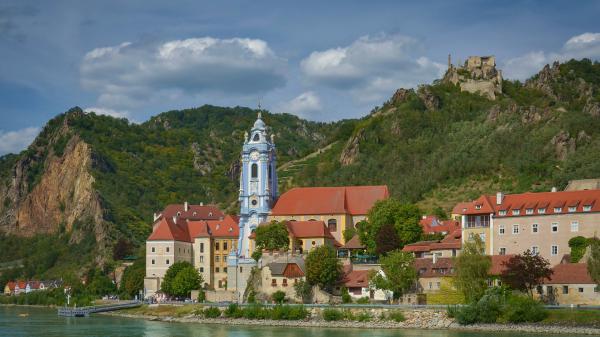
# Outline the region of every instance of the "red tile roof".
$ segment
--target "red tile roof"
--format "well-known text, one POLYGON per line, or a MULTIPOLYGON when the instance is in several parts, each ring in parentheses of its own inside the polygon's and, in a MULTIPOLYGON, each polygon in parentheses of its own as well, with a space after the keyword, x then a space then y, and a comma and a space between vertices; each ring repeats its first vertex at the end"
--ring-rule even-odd
POLYGON ((518 194, 508 194, 504 196, 500 204, 496 204, 496 195, 483 195, 474 201, 469 203, 464 214, 486 214, 493 213, 498 217, 537 215, 540 208, 545 208, 545 215, 556 214, 566 214, 574 212, 569 212, 568 207, 575 207, 575 212, 600 212, 600 190, 579 190, 575 191, 542 192, 534 193, 531 192, 518 194), (554 213, 554 207, 562 207, 561 212, 554 213), (534 214, 527 214, 527 209, 532 209, 534 214), (520 210, 518 215, 513 214, 512 210, 520 210), (498 211, 506 211, 506 215, 500 215, 498 211), (584 211, 584 207, 589 207, 589 210, 584 211))
POLYGON ((188 205, 187 212, 185 209, 185 204, 172 204, 167 206, 160 214, 163 218, 164 217, 172 218, 173 216, 177 216, 182 219, 201 220, 217 220, 222 218, 225 216, 221 210, 217 206, 213 205, 188 205))
POLYGON ((294 237, 299 238, 325 238, 334 239, 334 238, 323 221, 287 221, 288 229, 294 237))
POLYGON ((468 207, 470 203, 468 202, 462 202, 457 204, 456 204, 452 211, 452 214, 457 214, 461 215, 468 207))
POLYGON ((434 215, 428 215, 423 217, 420 221, 420 225, 422 226, 423 232, 428 234, 437 233, 443 233, 441 232, 450 233, 454 231, 461 228, 460 222, 455 220, 440 220, 434 215))
POLYGON ((345 187, 314 187, 294 188, 281 195, 272 210, 270 215, 291 215, 314 214, 339 214, 366 215, 376 201, 388 198, 389 194, 387 186, 349 186, 345 187))
POLYGON ((510 258, 514 256, 515 255, 510 254, 508 255, 492 255, 491 257, 491 261, 492 263, 489 272, 490 275, 497 276, 501 275, 502 273, 506 268, 505 264, 510 260, 510 258))
POLYGON ((350 240, 346 242, 347 243, 340 248, 345 249, 362 249, 366 248, 366 246, 362 244, 358 235, 359 234, 355 234, 350 240))
POLYGON ((437 277, 451 276, 454 274, 453 265, 453 258, 448 258, 441 257, 437 258, 435 263, 433 262, 433 258, 419 258, 415 259, 414 266, 418 274, 418 278, 437 277))
POLYGON ((437 250, 458 249, 462 249, 461 232, 462 230, 458 229, 447 235, 442 240, 436 241, 422 241, 410 244, 404 246, 403 251, 412 252, 428 252, 437 250))
POLYGON ((543 283, 547 284, 595 284, 588 272, 586 263, 568 263, 564 264, 559 264, 554 267, 552 276, 543 283))
POLYGON ((151 235, 147 240, 150 241, 173 241, 192 242, 197 237, 226 237, 237 238, 239 234, 239 229, 238 225, 239 219, 234 216, 227 215, 221 220, 198 220, 176 219, 175 223, 171 217, 163 217, 158 220, 151 235))
POLYGON ((346 274, 343 281, 346 288, 365 288, 369 286, 369 270, 354 270, 346 274))

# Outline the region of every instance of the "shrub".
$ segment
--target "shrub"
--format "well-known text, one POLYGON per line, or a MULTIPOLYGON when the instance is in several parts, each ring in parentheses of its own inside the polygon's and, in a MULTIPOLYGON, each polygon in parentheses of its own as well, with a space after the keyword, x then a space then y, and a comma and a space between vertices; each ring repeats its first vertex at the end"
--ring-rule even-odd
POLYGON ((247 302, 251 304, 256 303, 256 295, 254 290, 250 290, 249 294, 248 295, 247 302))
POLYGON ((456 319, 459 324, 464 325, 468 325, 473 324, 478 322, 478 309, 476 305, 471 304, 463 307, 456 311, 455 316, 456 319))
POLYGON ((348 303, 352 303, 352 298, 349 293, 346 287, 342 287, 341 290, 341 292, 342 302, 346 304, 348 303))
POLYGON ((285 300, 285 296, 286 296, 285 292, 278 290, 271 295, 272 300, 276 303, 278 304, 282 304, 285 300))
POLYGON ((455 318, 457 314, 460 309, 461 308, 457 305, 450 305, 448 306, 447 307, 447 316, 450 318, 455 318))
POLYGON ((361 304, 368 304, 370 303, 370 299, 367 297, 363 297, 359 298, 356 302, 356 303, 361 304))
POLYGON ((366 322, 370 321, 372 317, 370 313, 366 311, 362 311, 356 316, 356 320, 360 322, 366 322))
POLYGON ((219 308, 215 307, 207 307, 209 308, 205 308, 202 313, 205 318, 218 318, 221 316, 221 312, 219 308))
POLYGON ((341 320, 344 316, 343 312, 337 309, 331 308, 327 308, 322 311, 322 316, 325 321, 337 321, 341 320))
POLYGON ((392 310, 394 311, 390 311, 387 315, 387 319, 397 322, 401 322, 405 320, 405 318, 402 312, 403 311, 397 310, 392 310))
POLYGON ((247 319, 265 319, 270 318, 269 311, 265 309, 262 305, 258 305, 254 304, 242 310, 243 313, 243 317, 247 319))
POLYGON ((539 322, 546 318, 548 314, 540 302, 525 296, 513 296, 508 300, 508 304, 502 318, 506 321, 511 323, 534 322, 539 322))
POLYGON ((274 320, 300 320, 308 318, 309 312, 302 306, 294 306, 284 305, 282 306, 277 306, 273 308, 270 312, 270 318, 274 320))
POLYGON ((229 318, 239 318, 243 317, 243 312, 239 306, 238 304, 232 303, 234 304, 230 304, 226 310, 224 311, 224 315, 229 318))

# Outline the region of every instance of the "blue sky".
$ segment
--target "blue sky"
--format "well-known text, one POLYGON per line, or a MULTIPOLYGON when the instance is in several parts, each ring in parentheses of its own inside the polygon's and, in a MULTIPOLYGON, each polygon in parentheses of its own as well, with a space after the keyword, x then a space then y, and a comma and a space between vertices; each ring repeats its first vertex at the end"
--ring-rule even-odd
POLYGON ((0 154, 19 151, 26 147, 48 119, 74 106, 139 122, 163 111, 207 104, 255 107, 260 98, 264 107, 273 112, 289 112, 311 120, 327 121, 363 116, 389 98, 397 88, 429 83, 445 70, 448 52, 456 62, 472 55, 495 55, 505 77, 524 79, 554 60, 587 57, 600 60, 600 2, 596 1, 363 1, 100 1, 43 1, 5 0, 0 3, 0 154))

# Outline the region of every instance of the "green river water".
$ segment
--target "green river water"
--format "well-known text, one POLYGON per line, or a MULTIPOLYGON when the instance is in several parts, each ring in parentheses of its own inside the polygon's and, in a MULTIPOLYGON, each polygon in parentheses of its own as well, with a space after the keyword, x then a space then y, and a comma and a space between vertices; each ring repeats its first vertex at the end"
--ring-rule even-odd
MULTIPOLYGON (((502 337, 515 337, 525 335, 521 333, 497 333, 444 331, 365 329, 334 329, 335 322, 332 322, 332 329, 314 328, 290 328, 250 326, 233 326, 183 323, 169 323, 99 315, 94 315, 86 318, 58 317, 55 309, 0 306, 0 336, 42 336, 46 337, 63 336, 125 336, 129 337, 140 336, 195 336, 218 337, 372 337, 414 337, 418 336, 435 337, 475 337, 479 336, 502 337)), ((576 335, 551 335, 558 337, 576 337, 576 335)), ((525 336, 543 336, 529 333, 525 336)))

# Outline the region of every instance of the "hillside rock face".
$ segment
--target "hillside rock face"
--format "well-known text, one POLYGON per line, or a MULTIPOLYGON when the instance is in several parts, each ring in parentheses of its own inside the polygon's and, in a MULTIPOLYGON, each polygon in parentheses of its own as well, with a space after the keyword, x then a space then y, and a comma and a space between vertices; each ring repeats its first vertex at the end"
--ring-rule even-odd
POLYGON ((101 241, 107 237, 106 225, 103 217, 103 208, 98 195, 93 186, 94 180, 90 172, 92 165, 92 158, 90 146, 81 140, 77 135, 73 135, 66 143, 61 155, 56 155, 52 146, 62 137, 68 135, 67 117, 65 123, 59 130, 50 136, 49 144, 38 150, 48 152, 41 164, 44 169, 36 183, 30 182, 28 178, 36 163, 28 156, 22 157, 15 165, 12 176, 0 189, 0 232, 23 236, 32 236, 37 234, 54 233, 60 230, 72 231, 79 224, 92 225, 97 241, 101 241))
POLYGON ((349 139, 340 156, 340 163, 344 166, 346 166, 354 163, 359 155, 359 151, 360 143, 364 138, 365 129, 361 129, 357 134, 349 139))

